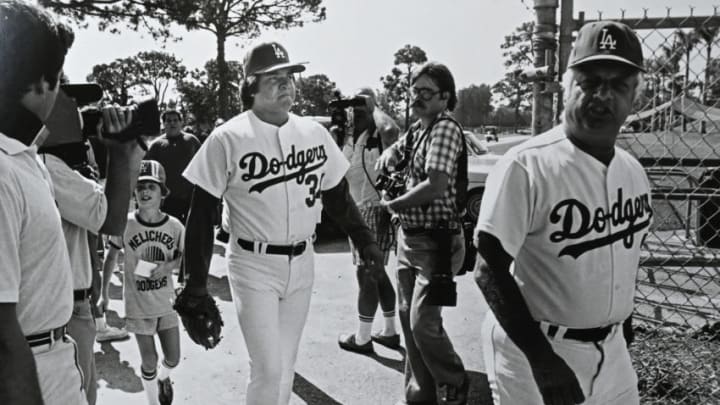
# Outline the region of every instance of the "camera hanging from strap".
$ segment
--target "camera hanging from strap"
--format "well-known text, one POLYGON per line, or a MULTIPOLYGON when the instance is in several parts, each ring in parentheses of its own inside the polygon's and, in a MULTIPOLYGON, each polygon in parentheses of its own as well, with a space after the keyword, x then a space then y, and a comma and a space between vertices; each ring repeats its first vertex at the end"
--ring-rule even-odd
POLYGON ((403 158, 396 167, 396 170, 402 170, 408 165, 411 170, 414 157, 422 143, 423 143, 436 124, 443 121, 451 121, 458 127, 461 137, 462 152, 458 159, 458 170, 455 184, 456 190, 456 194, 455 203, 459 221, 466 214, 467 197, 468 175, 467 147, 465 136, 462 126, 454 118, 447 116, 437 118, 425 129, 415 145, 413 145, 413 134, 412 127, 408 132, 405 147, 403 150, 403 158))

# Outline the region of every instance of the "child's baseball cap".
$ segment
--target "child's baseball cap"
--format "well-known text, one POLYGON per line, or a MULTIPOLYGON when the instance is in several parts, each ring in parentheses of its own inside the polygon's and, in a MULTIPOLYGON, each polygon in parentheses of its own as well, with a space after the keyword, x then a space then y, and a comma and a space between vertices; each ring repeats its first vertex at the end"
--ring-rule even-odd
POLYGON ((166 179, 166 175, 164 167, 158 161, 152 160, 142 160, 141 162, 140 171, 138 179, 138 182, 143 181, 151 181, 156 183, 160 185, 164 196, 168 195, 170 191, 165 184, 166 179))
POLYGON ((607 60, 623 63, 634 67, 644 72, 642 47, 637 35, 628 25, 613 21, 597 21, 585 24, 579 31, 569 59, 568 68, 594 61, 607 60))

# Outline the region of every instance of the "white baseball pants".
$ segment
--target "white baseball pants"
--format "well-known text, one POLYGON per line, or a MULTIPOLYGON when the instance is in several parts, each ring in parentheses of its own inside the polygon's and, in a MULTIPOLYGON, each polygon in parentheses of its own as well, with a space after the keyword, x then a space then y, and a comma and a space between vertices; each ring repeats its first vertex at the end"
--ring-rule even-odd
MULTIPOLYGON (((636 373, 633 368, 621 328, 618 324, 599 345, 560 338, 549 340, 555 352, 563 358, 575 373, 586 398, 582 405, 628 405, 639 404, 636 373)), ((483 325, 482 338, 484 360, 493 399, 495 405, 535 404, 542 405, 543 402, 526 357, 507 335, 497 321, 492 311, 488 311, 483 325)))
POLYGON ((268 255, 244 251, 236 245, 229 262, 228 275, 232 294, 250 360, 250 375, 246 401, 247 405, 285 405, 289 403, 292 389, 296 359, 301 336, 308 314, 314 276, 314 253, 312 244, 308 244, 304 254, 292 258, 280 255, 268 255))

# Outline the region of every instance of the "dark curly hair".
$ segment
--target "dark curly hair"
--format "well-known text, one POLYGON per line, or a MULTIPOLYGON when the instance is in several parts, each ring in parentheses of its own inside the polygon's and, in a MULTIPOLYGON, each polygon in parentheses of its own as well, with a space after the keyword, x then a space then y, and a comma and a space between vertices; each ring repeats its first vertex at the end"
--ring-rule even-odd
POLYGON ((25 93, 30 89, 30 85, 41 79, 45 81, 53 88, 58 83, 67 52, 74 41, 74 34, 68 26, 59 22, 48 12, 38 6, 19 0, 1 0, 0 5, 0 113, 7 106, 17 104, 25 93))

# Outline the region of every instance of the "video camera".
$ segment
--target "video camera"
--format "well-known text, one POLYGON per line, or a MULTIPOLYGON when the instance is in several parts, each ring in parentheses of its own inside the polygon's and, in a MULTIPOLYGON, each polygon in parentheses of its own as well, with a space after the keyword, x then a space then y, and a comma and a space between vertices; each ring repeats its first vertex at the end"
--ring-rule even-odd
MULTIPOLYGON (((93 105, 103 98, 103 89, 95 83, 83 83, 81 84, 64 84, 60 86, 61 91, 76 102, 83 119, 82 134, 83 140, 96 135, 96 128, 102 117, 102 109, 93 105)), ((125 106, 133 111, 131 125, 122 132, 115 134, 104 133, 104 137, 121 141, 126 141, 137 138, 142 135, 160 135, 160 111, 156 100, 152 98, 125 106)))
POLYGON ((336 136, 338 145, 343 145, 345 137, 347 135, 349 123, 353 120, 348 111, 351 108, 367 106, 365 96, 358 96, 350 98, 343 98, 338 90, 334 94, 335 99, 329 102, 330 128, 336 136))

